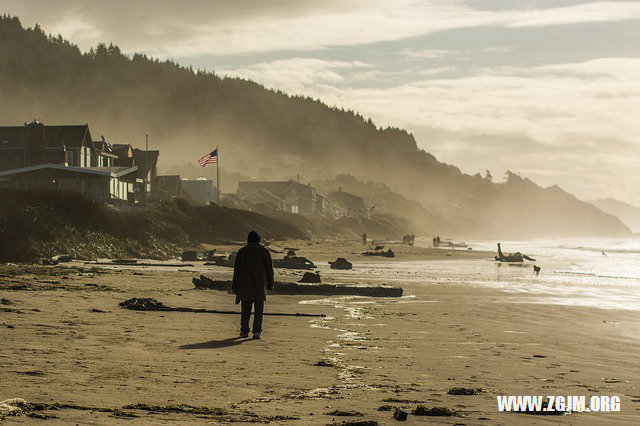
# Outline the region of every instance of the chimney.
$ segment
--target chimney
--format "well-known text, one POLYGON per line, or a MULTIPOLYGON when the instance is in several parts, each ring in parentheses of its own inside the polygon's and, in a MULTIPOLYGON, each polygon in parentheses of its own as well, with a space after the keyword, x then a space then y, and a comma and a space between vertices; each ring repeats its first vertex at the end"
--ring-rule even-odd
POLYGON ((26 166, 35 165, 45 163, 45 153, 44 149, 45 145, 44 134, 44 125, 35 119, 31 122, 25 122, 26 142, 26 166))

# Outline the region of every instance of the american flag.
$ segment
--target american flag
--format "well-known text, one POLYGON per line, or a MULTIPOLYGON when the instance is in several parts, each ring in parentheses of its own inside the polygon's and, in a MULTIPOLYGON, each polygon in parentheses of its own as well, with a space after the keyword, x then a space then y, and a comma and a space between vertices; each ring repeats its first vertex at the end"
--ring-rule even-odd
POLYGON ((216 148, 215 150, 207 154, 198 160, 198 162, 201 167, 205 167, 208 164, 214 164, 218 163, 218 149, 216 148))

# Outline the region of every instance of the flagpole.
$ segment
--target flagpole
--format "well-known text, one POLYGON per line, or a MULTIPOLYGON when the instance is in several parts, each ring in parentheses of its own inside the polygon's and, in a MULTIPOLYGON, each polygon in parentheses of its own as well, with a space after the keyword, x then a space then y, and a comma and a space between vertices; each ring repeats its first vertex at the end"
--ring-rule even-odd
POLYGON ((217 174, 216 178, 217 184, 217 205, 220 206, 220 175, 219 171, 220 155, 219 148, 217 145, 216 149, 217 155, 216 170, 217 174))

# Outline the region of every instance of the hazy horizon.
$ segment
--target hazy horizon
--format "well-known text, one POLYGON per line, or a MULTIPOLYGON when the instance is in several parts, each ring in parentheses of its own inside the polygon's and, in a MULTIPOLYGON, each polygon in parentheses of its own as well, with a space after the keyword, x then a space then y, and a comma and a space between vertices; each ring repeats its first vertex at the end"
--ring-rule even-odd
POLYGON ((624 1, 611 2, 567 0, 498 1, 494 0, 369 2, 351 1, 338 2, 282 1, 265 4, 254 0, 236 3, 191 1, 189 8, 167 1, 125 3, 88 1, 8 1, 3 2, 3 12, 18 16, 25 26, 39 23, 46 33, 59 33, 85 51, 100 42, 114 42, 126 53, 140 52, 225 75, 248 78, 291 94, 302 94, 370 116, 378 126, 399 126, 413 133, 420 147, 471 175, 489 168, 498 181, 508 169, 546 186, 557 184, 584 200, 609 197, 640 206, 640 195, 634 189, 640 182, 640 175, 634 172, 640 158, 639 143, 640 77, 640 3, 624 1))

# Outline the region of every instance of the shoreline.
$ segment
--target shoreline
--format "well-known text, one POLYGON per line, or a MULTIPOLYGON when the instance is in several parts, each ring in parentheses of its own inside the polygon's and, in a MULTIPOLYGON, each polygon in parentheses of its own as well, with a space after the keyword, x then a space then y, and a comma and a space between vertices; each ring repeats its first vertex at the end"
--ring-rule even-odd
MULTIPOLYGON (((325 318, 265 317, 265 332, 261 341, 237 340, 239 316, 231 315, 131 311, 118 308, 118 303, 131 297, 153 297, 170 306, 238 310, 232 296, 220 291, 196 290, 191 282, 194 271, 133 269, 97 269, 61 266, 53 268, 25 265, 16 267, 0 266, 0 296, 10 302, 0 314, 5 379, 0 387, 0 401, 17 396, 30 402, 67 403, 116 409, 132 404, 203 406, 221 408, 225 414, 155 413, 138 409, 123 410, 137 416, 130 421, 148 424, 166 421, 265 421, 294 424, 327 424, 334 421, 371 419, 384 424, 393 422, 392 412, 377 410, 385 404, 413 410, 419 402, 390 402, 395 400, 418 401, 427 407, 442 406, 461 412, 465 417, 409 417, 409 422, 561 422, 594 424, 632 422, 640 406, 637 337, 640 320, 636 312, 531 303, 535 296, 448 282, 405 282, 403 298, 384 298, 268 295, 267 311, 323 313, 325 318), (621 413, 575 413, 561 418, 497 412, 495 395, 620 395, 621 413), (465 396, 447 395, 452 387, 484 388, 486 394, 465 396), (336 410, 361 412, 363 416, 345 417, 326 414, 336 410)), ((123 420, 113 413, 67 409, 46 412, 58 416, 60 421, 118 423, 123 420)), ((335 277, 347 282, 367 281, 356 275, 335 277)), ((211 277, 228 277, 231 271, 220 268, 211 277)), ((29 417, 7 417, 6 422, 28 422, 29 417)), ((292 280, 291 271, 278 272, 278 276, 292 280)), ((325 247, 315 253, 332 253, 333 247, 325 247)))

